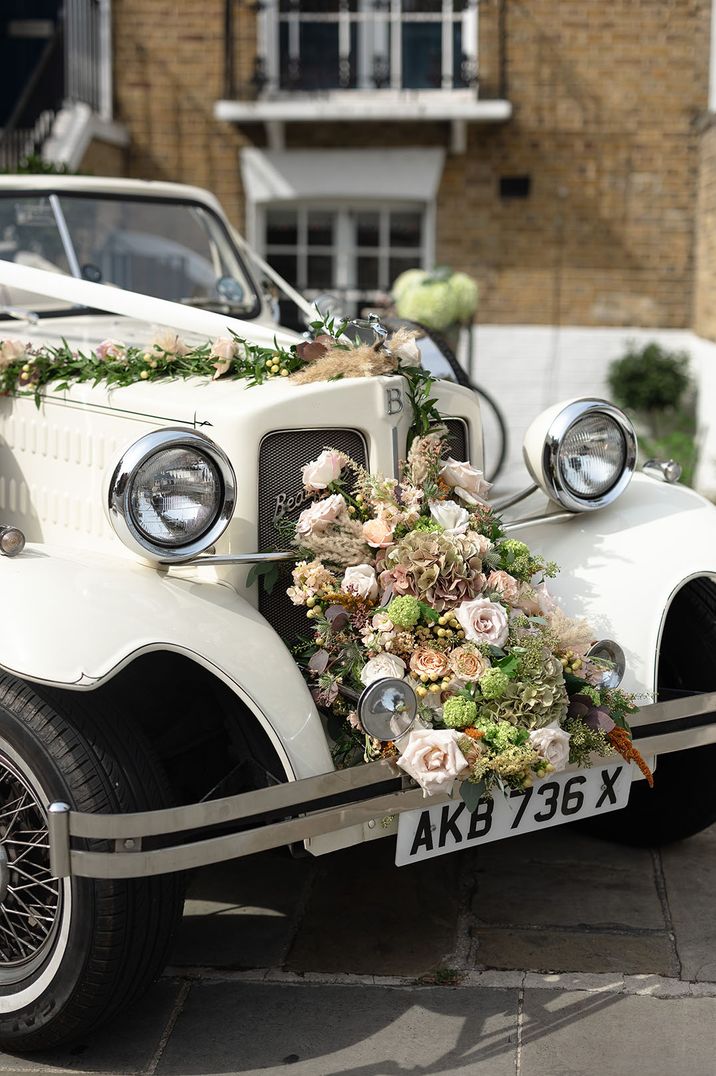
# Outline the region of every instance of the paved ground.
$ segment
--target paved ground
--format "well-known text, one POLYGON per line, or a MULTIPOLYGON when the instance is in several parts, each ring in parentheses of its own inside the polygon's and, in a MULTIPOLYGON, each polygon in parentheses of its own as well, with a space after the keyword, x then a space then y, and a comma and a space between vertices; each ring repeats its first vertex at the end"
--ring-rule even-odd
POLYGON ((321 860, 297 860, 271 853, 196 875, 170 969, 142 1003, 88 1043, 49 1056, 21 1059, 0 1055, 0 1072, 193 1074, 280 1073, 290 1066, 293 1076, 397 1076, 404 1073, 491 1076, 716 1076, 716 828, 660 854, 605 844, 566 827, 399 869, 393 867, 391 839, 321 860))

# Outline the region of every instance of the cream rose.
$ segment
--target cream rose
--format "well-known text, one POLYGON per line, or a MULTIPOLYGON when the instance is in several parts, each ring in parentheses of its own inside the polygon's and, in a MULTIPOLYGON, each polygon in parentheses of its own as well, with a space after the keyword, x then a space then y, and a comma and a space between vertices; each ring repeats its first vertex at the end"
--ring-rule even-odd
POLYGON ((469 524, 469 514, 467 510, 461 507, 455 501, 447 500, 445 501, 429 501, 429 507, 432 518, 441 526, 447 534, 458 535, 466 532, 469 524))
POLYGON ((393 537, 394 525, 384 518, 375 518, 364 523, 362 529, 363 537, 367 544, 374 548, 386 548, 393 543, 393 537))
POLYGON ((489 660, 479 651, 463 647, 459 647, 450 652, 448 660, 450 668, 456 676, 466 683, 476 681, 490 666, 489 660))
POLYGON ((397 762, 424 790, 425 795, 430 795, 443 793, 450 794, 459 775, 468 768, 468 763, 459 747, 459 734, 454 730, 419 729, 410 732, 404 749, 397 762))
POLYGON ((517 606, 521 604, 522 590, 522 585, 515 578, 504 571, 498 570, 491 572, 486 581, 485 589, 489 592, 496 592, 503 601, 512 606, 517 606))
POLYGON ((551 764, 555 771, 561 771, 566 767, 569 761, 569 747, 570 735, 557 724, 553 723, 543 728, 534 730, 529 733, 530 742, 534 749, 540 754, 551 764))
POLYGON ((480 503, 485 503, 485 498, 492 485, 484 479, 483 472, 473 467, 468 462, 461 462, 449 457, 441 469, 440 476, 448 485, 454 488, 458 496, 468 504, 473 505, 480 503))
POLYGON ((366 563, 347 567, 340 588, 345 591, 351 591, 366 600, 376 600, 378 593, 378 585, 374 568, 366 563))
POLYGON ((507 614, 502 605, 483 598, 475 598, 460 605, 455 614, 468 640, 478 643, 486 643, 500 647, 506 642, 509 630, 507 614))
POLYGON ((213 341, 210 353, 210 358, 214 360, 213 364, 215 369, 214 379, 218 379, 229 370, 232 361, 236 354, 237 348, 236 343, 233 339, 227 338, 218 338, 213 341))
POLYGON ((4 369, 12 363, 24 355, 27 346, 18 340, 4 340, 0 345, 0 369, 4 369))
POLYGON ((296 525, 296 535, 300 536, 324 533, 345 512, 346 506, 344 498, 339 494, 335 494, 311 504, 301 512, 296 525))
POLYGON ((303 486, 310 492, 317 492, 325 489, 340 476, 341 471, 346 461, 345 455, 337 451, 324 449, 316 459, 306 464, 302 469, 303 486))
POLYGON ((415 338, 410 338, 398 346, 393 353, 398 360, 400 366, 405 368, 414 367, 419 367, 421 364, 421 356, 420 349, 415 338))
POLYGON ((188 353, 190 349, 179 336, 177 333, 168 329, 164 329, 156 333, 151 342, 151 349, 161 351, 173 356, 182 356, 188 353))
POLYGON ((369 660, 364 666, 360 674, 360 680, 366 687, 378 680, 388 678, 404 679, 406 671, 406 664, 402 659, 394 655, 386 653, 381 653, 369 660))
POLYGON ((447 657, 443 652, 427 647, 422 647, 414 651, 410 658, 410 669, 416 676, 443 677, 449 668, 447 657))

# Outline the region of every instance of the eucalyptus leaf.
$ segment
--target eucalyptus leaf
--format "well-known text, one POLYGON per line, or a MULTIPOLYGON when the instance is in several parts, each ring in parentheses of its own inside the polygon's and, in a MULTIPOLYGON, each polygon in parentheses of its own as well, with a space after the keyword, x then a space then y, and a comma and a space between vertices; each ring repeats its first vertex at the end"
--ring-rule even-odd
POLYGON ((481 799, 485 791, 485 782, 482 780, 476 783, 463 781, 460 786, 460 794, 470 813, 474 813, 477 809, 481 799))

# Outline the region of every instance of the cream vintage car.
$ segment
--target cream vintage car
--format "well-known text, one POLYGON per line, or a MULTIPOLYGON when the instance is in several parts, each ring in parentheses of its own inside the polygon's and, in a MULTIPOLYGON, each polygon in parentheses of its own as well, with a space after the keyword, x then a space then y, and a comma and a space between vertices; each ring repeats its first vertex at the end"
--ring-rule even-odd
MULTIPOLYGON (((300 469, 328 444, 386 475, 397 474, 411 420, 403 378, 384 374, 295 385, 287 376, 260 383, 207 377, 130 383, 21 384, 0 400, 0 583, 3 616, 0 663, 0 1045, 18 1051, 44 1048, 87 1032, 138 995, 162 968, 182 906, 184 871, 274 847, 301 843, 313 856, 397 833, 399 863, 582 817, 613 838, 647 844, 686 836, 716 821, 716 790, 713 780, 716 693, 716 510, 679 483, 673 464, 653 462, 639 474, 630 423, 604 400, 566 401, 535 419, 524 447, 534 480, 521 496, 498 505, 509 531, 560 562, 554 592, 593 623, 625 686, 647 702, 631 723, 642 754, 658 761, 653 792, 631 766, 614 794, 615 771, 605 764, 597 775, 599 796, 583 809, 519 814, 459 829, 449 796, 426 803, 422 791, 388 759, 336 770, 325 723, 286 644, 304 629, 305 611, 290 604, 281 585, 269 595, 248 578, 253 565, 275 561, 286 579, 293 554, 277 548, 276 521, 306 507, 300 469), (147 491, 178 457, 195 463, 192 482, 175 502, 147 491), (597 494, 569 480, 570 467, 588 467, 601 466, 597 494), (595 450, 605 422, 620 449, 608 457, 595 450), (181 539, 167 538, 166 522, 178 514, 184 520, 181 539)), ((258 264, 207 192, 168 184, 82 178, 0 177, 0 357, 18 339, 33 348, 66 343, 84 354, 108 339, 144 345, 154 325, 199 341, 233 332, 261 346, 290 345, 297 337, 276 327, 260 287, 258 264)), ((444 378, 433 389, 454 457, 482 466, 481 412, 471 389, 444 378)), ((367 723, 375 691, 356 703, 367 723)))

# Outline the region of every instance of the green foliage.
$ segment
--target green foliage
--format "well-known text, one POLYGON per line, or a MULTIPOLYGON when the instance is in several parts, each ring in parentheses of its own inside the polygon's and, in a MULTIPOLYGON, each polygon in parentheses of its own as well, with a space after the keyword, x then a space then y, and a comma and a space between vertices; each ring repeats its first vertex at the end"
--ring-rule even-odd
POLYGON ((683 352, 669 351, 653 341, 641 348, 630 347, 623 357, 610 364, 608 380, 613 399, 623 409, 646 413, 678 409, 690 384, 688 369, 688 356, 683 352))
POLYGON ((41 174, 64 175, 78 174, 71 171, 63 164, 59 165, 52 162, 46 162, 38 153, 33 153, 27 155, 21 160, 16 168, 10 169, 0 169, 0 173, 25 174, 41 174))

